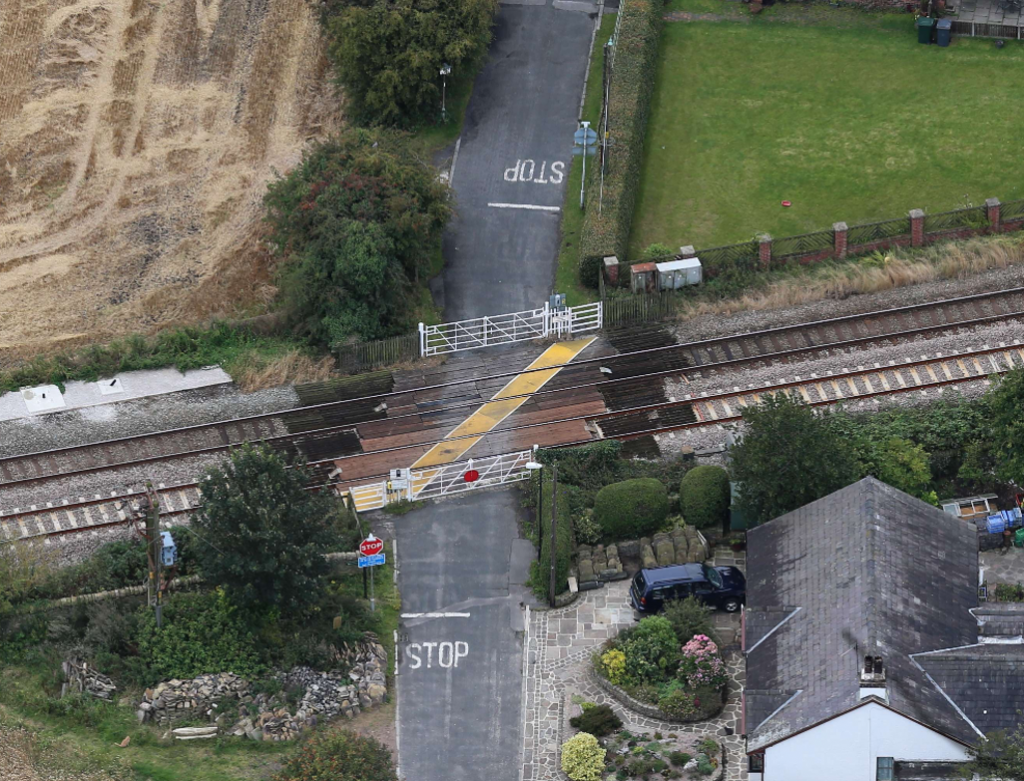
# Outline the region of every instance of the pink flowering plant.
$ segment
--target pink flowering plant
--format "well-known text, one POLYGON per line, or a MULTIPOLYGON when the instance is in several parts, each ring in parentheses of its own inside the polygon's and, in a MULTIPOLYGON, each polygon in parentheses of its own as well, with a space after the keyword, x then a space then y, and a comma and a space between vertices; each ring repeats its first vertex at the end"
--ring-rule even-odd
POLYGON ((703 686, 718 688, 726 684, 727 680, 726 666, 717 646, 707 635, 697 634, 682 647, 682 653, 677 675, 691 689, 703 686))

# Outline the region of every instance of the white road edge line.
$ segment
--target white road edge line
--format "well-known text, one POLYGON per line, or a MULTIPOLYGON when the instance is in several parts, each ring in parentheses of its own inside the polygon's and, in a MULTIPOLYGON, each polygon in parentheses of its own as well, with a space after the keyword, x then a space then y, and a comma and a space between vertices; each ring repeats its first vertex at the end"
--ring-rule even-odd
POLYGON ((461 134, 456 142, 451 165, 449 170, 448 183, 449 188, 453 186, 454 176, 457 160, 459 154, 461 143, 461 134))
POLYGON ((402 778, 401 771, 400 736, 400 699, 398 690, 399 686, 398 643, 398 634, 397 629, 393 631, 395 654, 394 694, 395 704, 395 732, 396 774, 397 778, 402 778))
POLYGON ((400 617, 404 619, 427 618, 468 618, 471 614, 467 612, 422 612, 418 613, 402 613, 400 617))
POLYGON ((493 208, 520 209, 559 212, 562 207, 554 206, 547 206, 531 204, 497 203, 491 202, 486 205, 493 208))

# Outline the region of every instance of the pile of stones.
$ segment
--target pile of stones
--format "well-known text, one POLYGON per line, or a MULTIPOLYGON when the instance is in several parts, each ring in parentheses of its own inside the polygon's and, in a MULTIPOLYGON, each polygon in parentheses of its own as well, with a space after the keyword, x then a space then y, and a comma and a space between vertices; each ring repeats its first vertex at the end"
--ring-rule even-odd
POLYGON ((680 523, 669 532, 660 532, 655 535, 608 545, 582 545, 577 548, 577 572, 580 586, 590 583, 613 581, 626 577, 621 561, 621 557, 640 558, 643 569, 667 565, 703 562, 710 557, 710 549, 694 527, 680 523))
POLYGON ((294 739, 305 729, 341 715, 352 718, 365 709, 381 703, 387 695, 386 680, 386 651, 374 638, 342 648, 334 657, 340 669, 320 673, 307 667, 296 667, 289 671, 275 673, 270 680, 279 682, 278 693, 256 692, 249 682, 230 672, 201 676, 188 680, 172 680, 147 690, 137 712, 140 722, 153 722, 165 727, 179 721, 203 719, 213 721, 226 733, 255 740, 281 741, 294 739))
POLYGON ((61 664, 65 679, 61 689, 61 697, 74 693, 87 693, 105 700, 111 700, 117 687, 110 678, 89 667, 86 662, 75 659, 68 659, 61 664))

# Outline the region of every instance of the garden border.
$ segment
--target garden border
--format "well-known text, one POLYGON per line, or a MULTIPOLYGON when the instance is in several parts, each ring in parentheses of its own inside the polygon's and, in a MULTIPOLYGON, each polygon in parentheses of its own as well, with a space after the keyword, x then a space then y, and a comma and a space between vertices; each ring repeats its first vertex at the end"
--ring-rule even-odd
POLYGON ((593 667, 593 662, 591 662, 590 674, 595 678, 599 686, 608 693, 622 705, 632 711, 641 715, 671 724, 694 724, 712 720, 720 716, 728 702, 728 686, 723 686, 721 692, 721 704, 717 710, 700 718, 681 720, 667 716, 658 707, 644 703, 634 698, 622 689, 609 681, 598 673, 593 667))

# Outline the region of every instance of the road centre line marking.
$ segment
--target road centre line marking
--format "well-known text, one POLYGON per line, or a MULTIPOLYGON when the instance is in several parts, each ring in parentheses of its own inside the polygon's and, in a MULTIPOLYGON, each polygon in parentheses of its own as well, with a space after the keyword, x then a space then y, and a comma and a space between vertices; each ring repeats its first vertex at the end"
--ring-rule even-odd
MULTIPOLYGON (((461 437, 465 438, 436 444, 412 465, 413 469, 440 465, 456 461, 483 438, 484 434, 492 430, 527 401, 530 394, 537 392, 567 364, 595 341, 596 336, 582 339, 557 343, 549 347, 520 374, 511 379, 490 401, 485 403, 447 436, 446 440, 461 437)), ((433 475, 427 473, 417 476, 424 482, 429 481, 433 475)))
POLYGON ((402 613, 400 617, 404 619, 425 618, 468 618, 471 614, 467 612, 424 612, 420 613, 402 613))
POLYGON ((493 208, 520 209, 559 212, 561 207, 555 206, 547 206, 532 204, 497 203, 493 202, 490 202, 486 205, 493 208))

